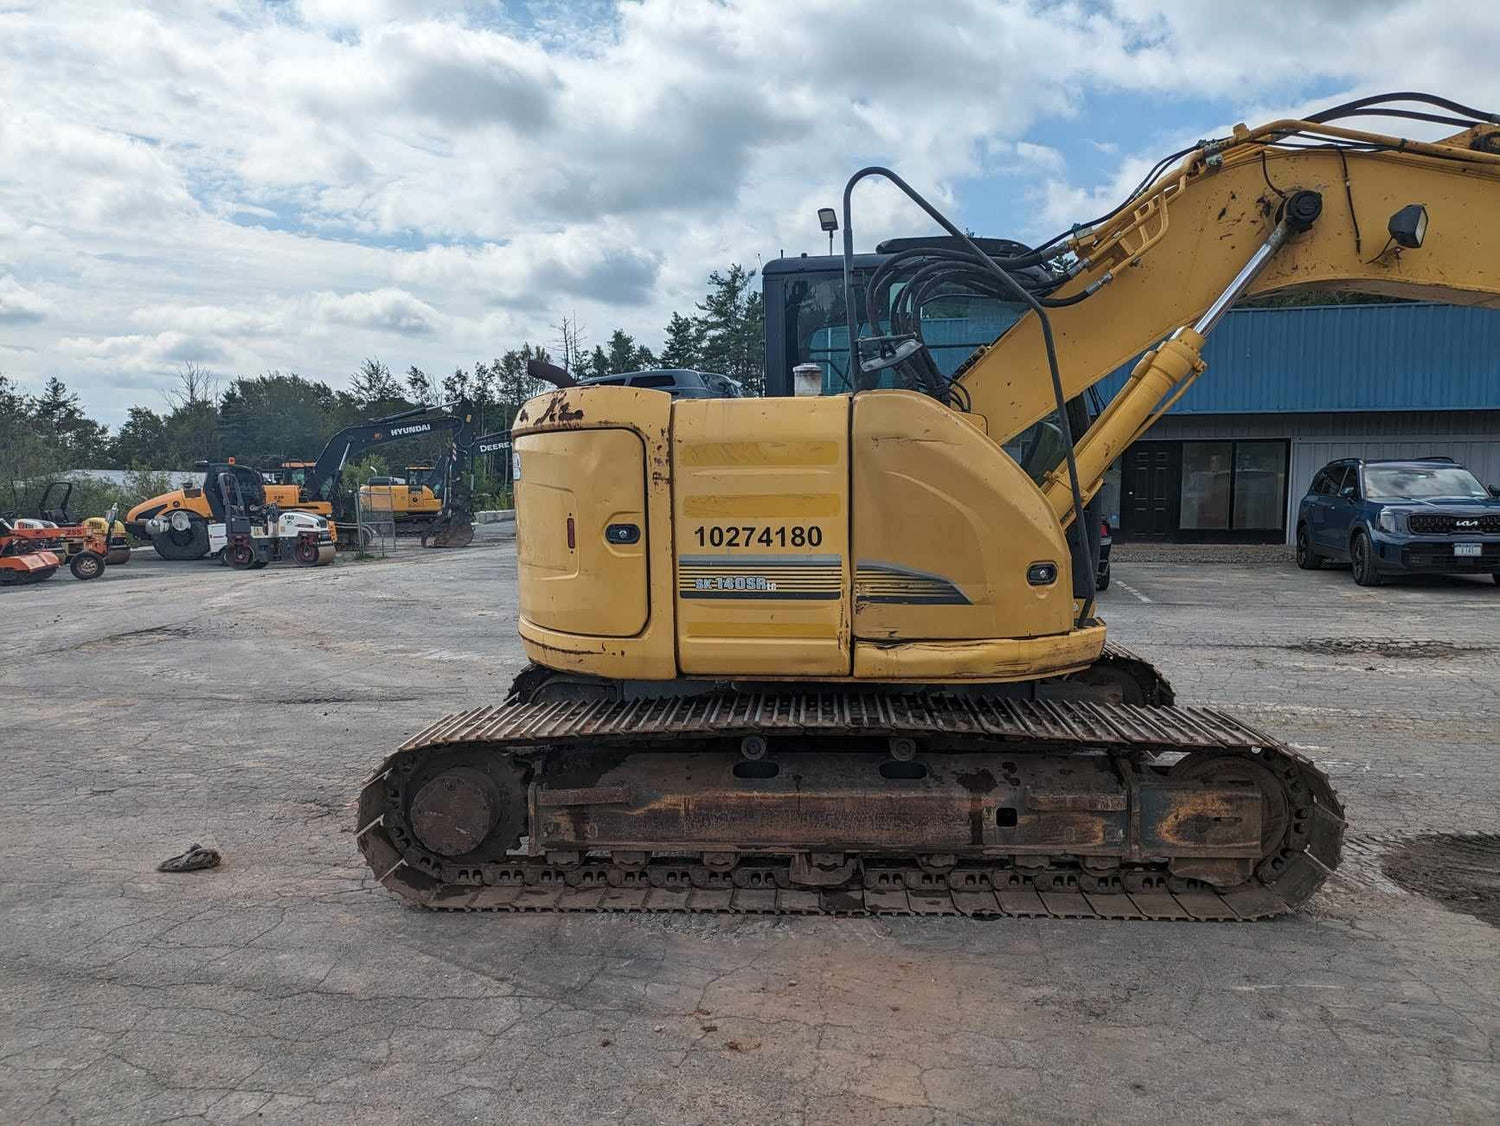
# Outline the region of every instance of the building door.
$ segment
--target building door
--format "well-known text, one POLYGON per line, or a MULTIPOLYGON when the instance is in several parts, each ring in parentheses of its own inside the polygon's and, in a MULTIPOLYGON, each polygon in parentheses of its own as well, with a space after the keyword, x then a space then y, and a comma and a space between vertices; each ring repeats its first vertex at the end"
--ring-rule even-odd
POLYGON ((1176 531, 1180 498, 1181 442, 1136 442, 1124 455, 1122 469, 1122 495, 1120 501, 1120 532, 1123 539, 1164 538, 1176 531))

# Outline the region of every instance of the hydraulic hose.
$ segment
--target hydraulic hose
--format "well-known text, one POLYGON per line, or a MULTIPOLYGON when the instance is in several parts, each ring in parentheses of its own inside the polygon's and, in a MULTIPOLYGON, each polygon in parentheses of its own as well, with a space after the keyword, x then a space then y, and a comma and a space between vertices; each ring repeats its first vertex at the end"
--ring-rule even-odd
POLYGON ((1073 533, 1069 538, 1075 588, 1085 591, 1076 623, 1080 628, 1092 618, 1097 563, 1084 528, 1085 510, 1074 450, 1074 440, 1061 380, 1052 328, 1045 308, 996 261, 983 253, 968 235, 958 228, 893 171, 880 166, 870 166, 856 172, 846 184, 843 196, 844 247, 843 270, 849 351, 848 360, 851 377, 860 370, 858 328, 853 291, 852 190, 859 181, 873 175, 883 176, 905 193, 936 223, 966 246, 978 262, 984 263, 1006 289, 1032 310, 1041 326, 1068 472, 1074 512, 1073 533), (1078 582, 1080 565, 1086 568, 1082 584, 1078 582))

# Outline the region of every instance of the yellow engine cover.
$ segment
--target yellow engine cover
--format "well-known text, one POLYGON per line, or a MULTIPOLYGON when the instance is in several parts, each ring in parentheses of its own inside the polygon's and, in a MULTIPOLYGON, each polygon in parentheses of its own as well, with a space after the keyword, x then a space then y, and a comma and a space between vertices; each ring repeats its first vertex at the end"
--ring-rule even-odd
POLYGON ((1074 628, 1070 568, 1063 530, 1041 492, 977 424, 922 395, 893 391, 821 398, 673 400, 660 391, 604 387, 554 392, 527 402, 514 427, 521 637, 530 658, 542 665, 618 679, 723 678, 898 681, 1023 680, 1078 670, 1096 659, 1104 643, 1103 625, 1074 628))
POLYGON ((849 566, 849 399, 842 397, 796 401, 755 398, 679 400, 673 408, 674 528, 676 555, 679 665, 683 673, 698 675, 734 673, 767 676, 849 676, 851 668, 851 626, 849 566))

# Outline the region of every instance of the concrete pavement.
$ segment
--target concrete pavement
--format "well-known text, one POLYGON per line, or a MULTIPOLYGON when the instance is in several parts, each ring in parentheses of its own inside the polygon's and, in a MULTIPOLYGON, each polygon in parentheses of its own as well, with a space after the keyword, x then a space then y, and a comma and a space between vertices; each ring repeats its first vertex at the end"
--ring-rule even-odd
POLYGON ((352 840, 352 795, 380 755, 445 711, 500 698, 522 660, 514 632, 514 541, 483 538, 464 552, 404 551, 385 561, 244 573, 144 556, 96 581, 0 591, 8 640, 0 665, 6 734, 0 814, 0 1121, 506 1122, 901 1124, 1106 1121, 1493 1122, 1500 1113, 1500 946, 1493 926, 1394 883, 1382 862, 1417 834, 1499 832, 1500 588, 1471 579, 1362 590, 1343 572, 1119 560, 1103 608, 1117 638, 1160 663, 1185 702, 1222 705, 1300 746, 1335 777, 1352 822, 1346 864, 1303 915, 1251 926, 1026 920, 434 915, 402 907, 369 879, 352 840), (197 840, 224 851, 220 870, 164 876, 153 865, 197 840))

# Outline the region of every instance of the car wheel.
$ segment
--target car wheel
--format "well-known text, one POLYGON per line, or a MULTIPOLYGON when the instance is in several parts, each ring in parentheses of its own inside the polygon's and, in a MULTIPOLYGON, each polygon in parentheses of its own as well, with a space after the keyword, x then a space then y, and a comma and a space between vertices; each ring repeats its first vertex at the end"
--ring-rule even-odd
POLYGON ((1317 570, 1322 568, 1323 562, 1323 557, 1313 550, 1310 541, 1310 536, 1306 525, 1299 525, 1296 535, 1296 561, 1298 568, 1306 570, 1317 570))
POLYGON ((1496 585, 1500 585, 1500 571, 1497 571, 1492 574, 1492 577, 1496 585))
MULTIPOLYGON (((1101 567, 1096 577, 1096 591, 1104 591, 1108 589, 1110 584, 1110 564, 1106 561, 1101 567)), ((1497 581, 1500 581, 1500 576, 1497 576, 1497 581)))
POLYGON ((1353 578, 1357 585, 1373 587, 1381 584, 1381 577, 1376 570, 1373 548, 1368 536, 1362 532, 1357 532, 1352 543, 1351 554, 1353 578))
POLYGON ((84 581, 90 580, 98 577, 104 573, 106 566, 105 557, 92 551, 85 550, 74 555, 69 561, 69 569, 76 579, 84 581))

